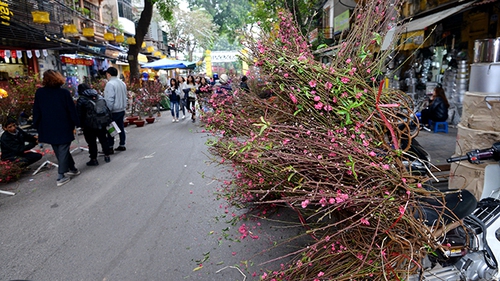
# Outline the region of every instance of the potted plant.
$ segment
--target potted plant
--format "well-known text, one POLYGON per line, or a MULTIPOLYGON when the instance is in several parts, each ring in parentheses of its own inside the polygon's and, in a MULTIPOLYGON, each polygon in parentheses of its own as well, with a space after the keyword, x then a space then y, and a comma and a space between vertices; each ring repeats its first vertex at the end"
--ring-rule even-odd
POLYGON ((155 119, 154 116, 154 112, 155 110, 159 112, 160 107, 160 103, 163 95, 163 87, 161 83, 156 81, 148 81, 144 83, 142 90, 142 95, 141 99, 143 108, 145 113, 148 117, 146 120, 149 123, 153 123, 155 119))
POLYGON ((129 101, 127 111, 128 111, 130 115, 126 118, 129 122, 130 125, 134 124, 134 121, 139 119, 141 118, 140 113, 140 106, 138 98, 138 94, 139 96, 141 92, 140 90, 141 88, 140 83, 134 82, 126 82, 128 91, 128 97, 129 101))

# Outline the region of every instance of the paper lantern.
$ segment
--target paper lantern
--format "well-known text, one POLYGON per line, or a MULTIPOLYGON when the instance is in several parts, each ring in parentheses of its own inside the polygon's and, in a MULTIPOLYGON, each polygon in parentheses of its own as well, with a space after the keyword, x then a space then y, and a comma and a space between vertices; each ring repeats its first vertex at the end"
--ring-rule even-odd
POLYGON ((107 32, 105 33, 104 34, 104 39, 107 41, 114 41, 115 39, 115 37, 113 33, 107 32))
POLYGON ((146 48, 146 44, 144 41, 141 46, 141 48, 146 48))
POLYGON ((116 35, 115 38, 115 42, 118 43, 123 43, 125 39, 125 38, 123 34, 118 34, 120 35, 116 35))
POLYGON ((50 23, 50 16, 48 12, 42 11, 32 11, 33 21, 35 23, 43 24, 47 24, 50 23))
POLYGON ((131 45, 135 45, 136 43, 136 41, 134 37, 128 37, 127 40, 127 44, 131 45))
POLYGON ((157 57, 160 57, 161 56, 161 52, 160 51, 156 51, 156 53, 155 51, 153 55, 157 57))
POLYGON ((147 52, 150 53, 154 52, 154 47, 152 46, 148 46, 147 48, 147 52))
POLYGON ((79 34, 76 25, 72 24, 64 24, 63 27, 63 34, 66 36, 78 36, 79 34))
POLYGON ((92 27, 85 27, 87 28, 83 28, 82 31, 84 37, 94 37, 94 28, 92 27))

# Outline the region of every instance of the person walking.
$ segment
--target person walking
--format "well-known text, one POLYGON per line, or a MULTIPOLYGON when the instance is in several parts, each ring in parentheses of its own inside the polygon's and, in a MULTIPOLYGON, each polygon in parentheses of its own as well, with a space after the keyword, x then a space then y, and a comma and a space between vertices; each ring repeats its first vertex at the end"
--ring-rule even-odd
POLYGON ((191 113, 191 119, 194 124, 196 117, 196 110, 195 106, 196 98, 196 93, 198 86, 193 75, 189 75, 186 82, 186 86, 183 90, 185 94, 186 103, 186 107, 187 107, 189 113, 191 113))
POLYGON ((33 127, 38 131, 38 142, 51 144, 58 162, 58 169, 57 186, 63 185, 70 181, 72 176, 80 175, 80 171, 76 168, 74 160, 70 152, 70 144, 75 138, 75 130, 79 125, 75 104, 69 91, 61 87, 67 81, 62 74, 54 70, 48 70, 43 73, 42 87, 38 89, 35 94, 33 109, 33 127))
POLYGON ((78 91, 79 97, 76 104, 76 108, 79 118, 84 137, 88 145, 90 161, 85 164, 88 166, 95 166, 99 165, 97 158, 98 151, 97 144, 97 138, 101 144, 105 162, 110 163, 110 152, 111 148, 108 143, 107 132, 106 126, 112 121, 112 115, 110 111, 108 117, 103 119, 109 119, 103 123, 96 120, 97 116, 96 117, 95 104, 98 99, 103 99, 97 92, 96 90, 92 89, 86 84, 80 84, 78 87, 78 91))
MULTIPOLYGON (((116 123, 121 131, 119 134, 119 146, 116 148, 114 150, 119 151, 125 151, 126 137, 124 126, 124 122, 125 112, 127 105, 127 87, 125 83, 118 78, 118 70, 113 67, 109 67, 106 72, 107 77, 108 81, 105 86, 104 93, 104 98, 108 107, 112 113, 112 118, 116 123)), ((110 147, 109 154, 113 154, 115 152, 113 151, 114 145, 114 137, 110 136, 108 138, 108 144, 110 147)))
POLYGON ((187 88, 187 85, 183 76, 178 76, 178 78, 177 80, 178 86, 181 91, 180 102, 179 100, 180 108, 180 112, 181 110, 183 114, 182 119, 185 119, 185 115, 186 97, 187 96, 183 89, 187 88))
POLYGON ((170 106, 172 117, 172 122, 179 122, 179 105, 181 94, 181 90, 176 79, 171 77, 170 81, 170 85, 165 92, 168 96, 170 100, 170 106))

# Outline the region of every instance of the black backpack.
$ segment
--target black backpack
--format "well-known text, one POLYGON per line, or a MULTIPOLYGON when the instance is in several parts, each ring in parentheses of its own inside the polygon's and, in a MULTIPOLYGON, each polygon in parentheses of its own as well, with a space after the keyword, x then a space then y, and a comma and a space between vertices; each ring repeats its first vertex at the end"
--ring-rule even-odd
POLYGON ((89 98, 90 104, 94 105, 87 110, 87 122, 90 127, 94 129, 99 129, 106 128, 112 121, 112 115, 110 109, 107 107, 106 102, 102 97, 98 97, 96 101, 90 100, 89 98))

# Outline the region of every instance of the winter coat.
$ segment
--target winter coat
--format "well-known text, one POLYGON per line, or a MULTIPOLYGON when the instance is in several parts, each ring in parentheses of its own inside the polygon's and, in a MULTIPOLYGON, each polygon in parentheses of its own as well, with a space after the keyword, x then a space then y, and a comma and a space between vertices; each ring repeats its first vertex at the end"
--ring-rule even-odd
POLYGON ((91 123, 87 119, 87 113, 89 110, 93 110, 94 106, 94 105, 91 101, 95 102, 98 98, 98 94, 96 90, 92 89, 87 89, 81 93, 76 103, 76 108, 80 123, 81 128, 90 128, 92 127, 91 123))
POLYGON ((76 107, 70 92, 66 89, 58 87, 58 88, 43 87, 36 90, 33 108, 33 126, 38 132, 38 140, 40 143, 57 144, 66 144, 71 143, 74 139, 74 129, 79 126, 79 120, 77 116, 76 107))
POLYGON ((36 144, 37 139, 33 136, 18 128, 16 134, 12 134, 5 130, 0 139, 1 155, 1 159, 4 160, 15 158, 16 156, 20 157, 24 157, 24 152, 33 148, 36 144), (28 145, 24 144, 28 141, 28 145))
POLYGON ((182 90, 179 88, 173 90, 169 88, 165 92, 168 96, 171 102, 180 102, 180 100, 183 94, 182 90))
POLYGON ((431 115, 430 119, 434 121, 439 122, 446 121, 448 118, 448 108, 447 108, 445 103, 442 98, 438 97, 437 97, 430 103, 429 108, 430 113, 431 111, 431 115))
POLYGON ((111 77, 105 86, 104 92, 104 96, 107 105, 110 110, 114 113, 118 112, 122 112, 126 110, 128 97, 128 93, 126 84, 115 76, 111 76, 111 77))

